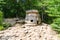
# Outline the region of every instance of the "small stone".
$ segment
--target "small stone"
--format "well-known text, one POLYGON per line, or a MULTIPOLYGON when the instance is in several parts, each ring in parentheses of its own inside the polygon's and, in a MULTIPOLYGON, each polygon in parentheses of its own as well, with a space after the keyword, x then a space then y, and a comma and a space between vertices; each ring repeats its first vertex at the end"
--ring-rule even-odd
POLYGON ((40 38, 42 37, 40 36, 39 36, 40 38))
POLYGON ((21 38, 20 40, 22 40, 21 38))

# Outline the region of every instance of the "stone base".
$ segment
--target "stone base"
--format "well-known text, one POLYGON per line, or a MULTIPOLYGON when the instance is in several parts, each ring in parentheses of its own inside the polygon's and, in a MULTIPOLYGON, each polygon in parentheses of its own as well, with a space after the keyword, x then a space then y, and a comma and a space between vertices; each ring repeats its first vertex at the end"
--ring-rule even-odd
POLYGON ((24 24, 27 26, 36 26, 38 24, 24 24))

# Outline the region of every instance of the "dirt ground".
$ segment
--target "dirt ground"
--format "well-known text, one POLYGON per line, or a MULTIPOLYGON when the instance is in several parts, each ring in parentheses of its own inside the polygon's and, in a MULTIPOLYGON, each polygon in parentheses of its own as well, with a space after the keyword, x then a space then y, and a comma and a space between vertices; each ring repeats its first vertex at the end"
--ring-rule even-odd
POLYGON ((14 25, 16 26, 11 27, 6 30, 2 31, 0 31, 0 40, 59 40, 59 38, 57 36, 56 32, 51 29, 50 25, 43 23, 40 25, 32 26, 34 25, 31 26, 27 24, 22 25, 18 24, 14 25))

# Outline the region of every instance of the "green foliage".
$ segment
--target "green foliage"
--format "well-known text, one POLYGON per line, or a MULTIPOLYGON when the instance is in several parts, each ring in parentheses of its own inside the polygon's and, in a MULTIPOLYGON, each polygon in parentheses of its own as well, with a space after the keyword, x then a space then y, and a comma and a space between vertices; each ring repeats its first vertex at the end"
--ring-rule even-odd
POLYGON ((4 17, 6 18, 17 17, 23 17, 24 19, 25 15, 25 11, 31 9, 36 9, 38 8, 34 7, 36 5, 37 1, 38 0, 12 0, 14 1, 10 0, 3 0, 1 3, 1 9, 4 13, 4 17), (11 16, 11 14, 12 14, 12 15, 11 16))
POLYGON ((17 17, 21 16, 23 14, 25 17, 24 11, 21 5, 19 4, 21 3, 17 3, 16 0, 11 1, 13 0, 3 0, 1 3, 1 9, 4 13, 4 17, 6 18, 17 17), (23 12, 22 13, 22 11, 23 11, 23 12), (11 14, 12 14, 12 15, 11 16, 11 14))
POLYGON ((49 16, 54 17, 53 19, 53 23, 51 25, 53 29, 59 33, 60 33, 60 1, 58 0, 50 0, 48 3, 46 0, 48 7, 47 5, 47 10, 44 11, 47 12, 49 16))
POLYGON ((3 14, 0 10, 0 25, 2 25, 3 19, 3 14))
POLYGON ((3 26, 0 26, 0 31, 5 29, 4 28, 3 26))
POLYGON ((59 34, 60 32, 60 1, 58 0, 37 0, 37 4, 36 2, 37 5, 34 5, 38 7, 36 8, 39 8, 40 12, 40 15, 43 14, 43 22, 51 24, 52 28, 58 32, 59 34))
POLYGON ((51 25, 53 29, 54 30, 58 32, 59 34, 60 32, 60 18, 56 18, 52 24, 51 25))
POLYGON ((3 22, 3 14, 0 10, 0 30, 3 30, 4 28, 2 24, 3 22))

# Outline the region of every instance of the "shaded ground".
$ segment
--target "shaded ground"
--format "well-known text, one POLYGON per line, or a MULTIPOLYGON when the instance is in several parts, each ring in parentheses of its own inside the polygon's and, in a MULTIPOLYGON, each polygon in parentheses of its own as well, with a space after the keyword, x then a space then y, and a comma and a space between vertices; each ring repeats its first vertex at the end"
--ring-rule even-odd
POLYGON ((1 31, 0 32, 0 40, 59 40, 55 31, 54 31, 49 27, 51 26, 43 23, 42 24, 42 25, 33 26, 29 26, 25 24, 23 25, 17 24, 13 27, 8 28, 7 30, 1 31))

